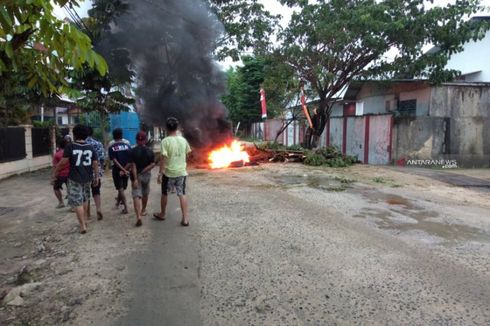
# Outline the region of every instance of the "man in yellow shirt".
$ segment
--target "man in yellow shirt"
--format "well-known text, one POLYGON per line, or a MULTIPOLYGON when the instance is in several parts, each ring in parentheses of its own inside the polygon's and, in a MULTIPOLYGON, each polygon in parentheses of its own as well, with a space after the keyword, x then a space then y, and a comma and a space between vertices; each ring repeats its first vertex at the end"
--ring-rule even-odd
POLYGON ((187 163, 186 164, 187 155, 192 151, 187 141, 184 137, 178 135, 177 131, 179 124, 177 118, 168 118, 166 122, 166 128, 168 136, 161 141, 161 151, 160 166, 158 178, 158 183, 162 185, 161 209, 160 213, 152 214, 157 220, 165 220, 166 209, 168 192, 170 188, 175 188, 178 198, 179 196, 182 214, 181 226, 189 226, 187 197, 185 195, 186 191, 187 163))

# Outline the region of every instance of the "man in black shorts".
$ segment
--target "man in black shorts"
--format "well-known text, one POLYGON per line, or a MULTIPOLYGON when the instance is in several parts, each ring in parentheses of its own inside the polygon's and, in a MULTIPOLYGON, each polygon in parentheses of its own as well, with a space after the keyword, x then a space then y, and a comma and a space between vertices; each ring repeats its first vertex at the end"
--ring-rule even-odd
POLYGON ((136 135, 137 146, 131 149, 130 154, 130 162, 127 168, 131 170, 132 192, 134 207, 137 219, 136 226, 142 226, 142 216, 146 215, 146 208, 150 191, 151 171, 155 165, 155 159, 153 151, 146 146, 147 136, 145 132, 141 131, 136 135))
POLYGON ((88 201, 90 197, 91 184, 99 183, 97 155, 92 146, 85 141, 88 135, 88 131, 86 126, 78 125, 73 128, 73 133, 75 141, 67 145, 64 150, 63 158, 58 164, 54 170, 51 179, 56 180, 62 168, 68 164, 70 165, 70 170, 68 178, 68 204, 75 210, 80 226, 80 231, 82 234, 86 233, 87 227, 87 219, 88 201))
POLYGON ((115 187, 118 192, 117 201, 118 203, 122 203, 124 207, 121 213, 126 214, 128 213, 127 204, 125 195, 124 191, 126 190, 128 183, 129 171, 125 168, 129 162, 129 154, 131 147, 127 143, 123 142, 123 134, 122 129, 118 128, 113 131, 113 136, 114 142, 109 148, 109 158, 113 161, 112 175, 115 187))

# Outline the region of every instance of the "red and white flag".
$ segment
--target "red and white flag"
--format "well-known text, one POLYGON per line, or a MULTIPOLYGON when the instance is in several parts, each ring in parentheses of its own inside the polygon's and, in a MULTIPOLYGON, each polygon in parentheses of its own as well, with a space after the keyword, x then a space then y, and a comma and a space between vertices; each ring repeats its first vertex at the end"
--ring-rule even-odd
POLYGON ((266 119, 267 117, 267 111, 266 100, 265 91, 262 87, 260 90, 260 94, 261 108, 262 116, 261 114, 262 119, 266 119))
POLYGON ((312 121, 306 104, 306 98, 305 94, 304 87, 305 86, 301 85, 301 104, 306 118, 311 129, 313 127, 312 121))

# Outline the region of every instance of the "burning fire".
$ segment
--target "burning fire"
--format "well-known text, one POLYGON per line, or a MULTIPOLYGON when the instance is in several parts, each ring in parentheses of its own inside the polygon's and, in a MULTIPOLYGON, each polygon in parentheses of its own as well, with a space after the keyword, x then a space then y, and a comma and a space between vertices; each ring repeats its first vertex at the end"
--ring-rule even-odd
POLYGON ((243 163, 249 162, 249 156, 247 152, 242 149, 240 143, 234 139, 230 146, 226 145, 218 149, 213 151, 209 155, 209 160, 211 169, 224 168, 229 167, 231 163, 243 161, 243 163))

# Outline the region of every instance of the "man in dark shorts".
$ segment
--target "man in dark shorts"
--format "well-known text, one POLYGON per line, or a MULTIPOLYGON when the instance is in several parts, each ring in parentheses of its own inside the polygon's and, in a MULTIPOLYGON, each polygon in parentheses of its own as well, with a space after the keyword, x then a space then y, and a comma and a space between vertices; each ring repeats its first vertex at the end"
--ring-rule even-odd
MULTIPOLYGON (((97 214, 97 219, 102 221, 103 217, 101 205, 101 195, 100 191, 101 187, 101 179, 104 174, 104 166, 105 154, 104 147, 102 143, 93 138, 93 128, 88 125, 88 135, 86 142, 92 146, 97 154, 99 167, 99 180, 98 184, 92 185, 92 196, 94 200, 96 208, 97 214)), ((90 218, 90 203, 89 201, 88 217, 90 218)))
POLYGON ((165 220, 168 191, 174 187, 180 202, 182 214, 181 226, 189 226, 188 212, 188 207, 186 195, 186 176, 187 178, 186 163, 187 156, 191 151, 190 146, 185 138, 177 134, 179 124, 176 118, 168 118, 166 122, 166 129, 169 135, 161 141, 161 151, 160 168, 157 182, 162 184, 161 208, 160 213, 155 213, 153 218, 160 220, 165 220))
POLYGON ((97 155, 92 146, 85 141, 88 135, 88 131, 86 127, 81 125, 76 125, 73 130, 74 142, 67 145, 64 150, 63 158, 58 164, 52 174, 52 180, 56 180, 61 170, 66 164, 70 164, 70 170, 68 178, 68 204, 74 209, 80 224, 80 232, 85 235, 87 228, 87 219, 88 201, 90 197, 91 183, 96 184, 99 182, 98 177, 98 170, 97 155))
MULTIPOLYGON (((61 208, 65 207, 62 192, 61 192, 63 184, 67 184, 70 167, 67 163, 60 171, 56 179, 57 180, 52 181, 53 188, 55 195, 59 202, 56 208, 61 208)), ((66 146, 67 142, 64 138, 59 142, 59 146, 57 151, 54 155, 52 160, 53 170, 54 170, 61 160, 62 160, 65 146, 66 146)))
POLYGON ((118 128, 113 130, 113 136, 114 142, 109 148, 109 158, 113 161, 112 174, 114 185, 117 191, 118 191, 117 202, 122 204, 124 207, 121 213, 126 214, 128 213, 127 204, 125 195, 124 191, 126 190, 128 183, 129 171, 125 168, 129 162, 129 155, 131 148, 127 143, 123 142, 123 133, 122 129, 118 128))
POLYGON ((146 146, 147 136, 145 132, 140 131, 136 137, 137 146, 131 149, 130 154, 130 162, 128 167, 131 171, 132 191, 133 202, 137 220, 136 226, 142 226, 142 216, 146 216, 146 208, 150 191, 151 171, 155 165, 154 159, 155 160, 153 151, 146 146))

